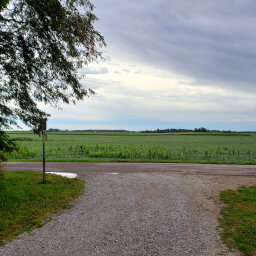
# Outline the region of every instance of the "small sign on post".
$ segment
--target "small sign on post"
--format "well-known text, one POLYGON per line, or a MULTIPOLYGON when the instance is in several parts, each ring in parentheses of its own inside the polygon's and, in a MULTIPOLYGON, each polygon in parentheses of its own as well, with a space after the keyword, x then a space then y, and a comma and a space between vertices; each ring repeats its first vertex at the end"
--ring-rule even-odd
POLYGON ((38 120, 38 124, 37 122, 35 126, 34 125, 33 131, 34 133, 39 135, 39 137, 42 132, 42 136, 43 152, 43 183, 46 183, 45 161, 45 134, 46 136, 45 132, 47 129, 47 118, 40 118, 42 119, 38 120))
POLYGON ((46 126, 47 120, 48 119, 42 119, 41 128, 42 134, 43 150, 43 184, 47 183, 46 182, 46 172, 45 168, 46 170, 45 165, 45 132, 47 128, 46 126))

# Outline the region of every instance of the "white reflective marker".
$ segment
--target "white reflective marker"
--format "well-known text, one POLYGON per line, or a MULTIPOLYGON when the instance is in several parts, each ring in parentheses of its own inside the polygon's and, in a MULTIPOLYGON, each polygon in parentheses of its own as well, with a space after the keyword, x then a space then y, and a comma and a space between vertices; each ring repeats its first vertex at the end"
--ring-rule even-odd
POLYGON ((47 174, 51 174, 58 175, 69 178, 73 179, 71 178, 76 178, 77 176, 78 175, 74 173, 70 173, 58 172, 46 172, 47 174))

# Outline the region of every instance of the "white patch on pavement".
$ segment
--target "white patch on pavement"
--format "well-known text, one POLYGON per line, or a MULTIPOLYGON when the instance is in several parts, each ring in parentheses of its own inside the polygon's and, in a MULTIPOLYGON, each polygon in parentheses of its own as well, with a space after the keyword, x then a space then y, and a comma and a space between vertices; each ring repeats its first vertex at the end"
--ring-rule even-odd
POLYGON ((58 172, 47 172, 45 173, 50 174, 59 175, 65 177, 70 178, 73 179, 71 178, 76 178, 77 176, 77 174, 73 173, 58 172))
POLYGON ((109 173, 113 175, 117 175, 119 173, 109 173))

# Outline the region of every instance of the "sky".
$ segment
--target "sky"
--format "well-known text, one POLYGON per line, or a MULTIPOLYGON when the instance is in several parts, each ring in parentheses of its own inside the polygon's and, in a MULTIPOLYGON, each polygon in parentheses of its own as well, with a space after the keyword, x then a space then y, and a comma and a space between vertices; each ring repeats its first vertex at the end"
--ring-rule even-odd
POLYGON ((104 36, 108 46, 103 51, 104 60, 91 64, 78 72, 87 76, 81 81, 85 86, 96 91, 96 95, 87 98, 75 105, 61 105, 63 111, 41 106, 52 115, 48 123, 48 128, 73 129, 118 129, 135 130, 175 128, 184 128, 191 129, 202 126, 211 129, 246 131, 256 131, 256 125, 256 14, 256 1, 241 0, 174 0, 91 0, 95 7, 95 13, 99 19, 95 24, 96 29, 104 36))

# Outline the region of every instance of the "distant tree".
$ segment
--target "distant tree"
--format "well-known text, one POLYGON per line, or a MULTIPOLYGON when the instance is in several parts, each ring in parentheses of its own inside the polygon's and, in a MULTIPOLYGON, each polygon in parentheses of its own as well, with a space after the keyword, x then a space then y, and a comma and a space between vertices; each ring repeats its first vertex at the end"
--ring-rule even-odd
POLYGON ((194 131, 195 132, 207 132, 207 129, 203 127, 199 128, 195 128, 194 131))
POLYGON ((61 130, 59 129, 50 128, 46 131, 49 132, 61 132, 61 130))

